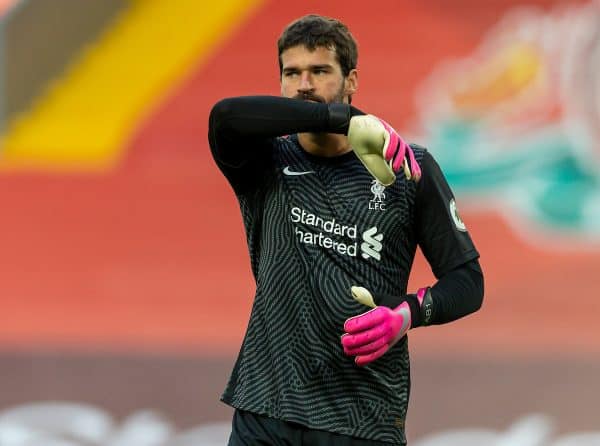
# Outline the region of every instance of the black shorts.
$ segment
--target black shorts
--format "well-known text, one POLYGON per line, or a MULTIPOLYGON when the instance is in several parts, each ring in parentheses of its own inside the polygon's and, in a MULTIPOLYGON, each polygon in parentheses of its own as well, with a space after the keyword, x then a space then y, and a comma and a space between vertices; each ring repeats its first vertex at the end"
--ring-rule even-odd
POLYGON ((227 446, 346 446, 390 446, 390 443, 376 442, 319 430, 310 429, 300 424, 275 419, 236 409, 232 420, 232 432, 227 446))

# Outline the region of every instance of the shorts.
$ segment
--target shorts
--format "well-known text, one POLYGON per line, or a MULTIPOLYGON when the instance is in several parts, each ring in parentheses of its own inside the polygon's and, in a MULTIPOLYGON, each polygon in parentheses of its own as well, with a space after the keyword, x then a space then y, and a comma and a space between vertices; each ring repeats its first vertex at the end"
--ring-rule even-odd
POLYGON ((326 431, 310 429, 303 425, 258 415, 254 413, 236 409, 233 416, 232 425, 232 432, 227 446, 332 446, 390 446, 391 444, 347 436, 326 431))

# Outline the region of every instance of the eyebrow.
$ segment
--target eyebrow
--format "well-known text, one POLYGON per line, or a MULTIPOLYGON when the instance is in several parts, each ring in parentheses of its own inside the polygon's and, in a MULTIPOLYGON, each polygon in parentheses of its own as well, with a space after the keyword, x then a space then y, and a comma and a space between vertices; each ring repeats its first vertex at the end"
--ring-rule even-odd
MULTIPOLYGON (((312 70, 319 69, 333 69, 333 66, 330 64, 316 64, 314 65, 310 65, 309 64, 308 69, 312 70)), ((300 69, 296 66, 291 66, 286 67, 281 71, 285 72, 298 70, 300 69)))

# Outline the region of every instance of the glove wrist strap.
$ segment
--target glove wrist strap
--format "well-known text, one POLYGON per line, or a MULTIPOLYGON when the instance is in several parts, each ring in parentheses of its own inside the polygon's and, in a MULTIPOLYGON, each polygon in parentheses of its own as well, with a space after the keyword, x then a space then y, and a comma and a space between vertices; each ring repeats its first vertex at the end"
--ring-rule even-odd
POLYGON ((421 326, 431 325, 432 321, 433 311, 432 313, 433 303, 429 286, 419 289, 416 294, 409 294, 405 297, 411 311, 411 327, 414 328, 421 326))
POLYGON ((424 288, 420 288, 417 292, 416 297, 419 303, 421 319, 421 325, 426 326, 432 324, 433 312, 433 299, 431 295, 431 290, 429 286, 424 288))

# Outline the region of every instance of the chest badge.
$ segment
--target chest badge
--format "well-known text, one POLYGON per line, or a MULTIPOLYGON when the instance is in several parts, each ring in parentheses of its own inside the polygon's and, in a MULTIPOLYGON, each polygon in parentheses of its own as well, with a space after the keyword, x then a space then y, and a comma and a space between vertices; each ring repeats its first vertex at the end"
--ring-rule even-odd
POLYGON ((386 211, 385 194, 385 186, 377 180, 373 180, 371 184, 370 190, 373 194, 373 198, 369 202, 369 209, 372 210, 386 211))

